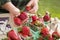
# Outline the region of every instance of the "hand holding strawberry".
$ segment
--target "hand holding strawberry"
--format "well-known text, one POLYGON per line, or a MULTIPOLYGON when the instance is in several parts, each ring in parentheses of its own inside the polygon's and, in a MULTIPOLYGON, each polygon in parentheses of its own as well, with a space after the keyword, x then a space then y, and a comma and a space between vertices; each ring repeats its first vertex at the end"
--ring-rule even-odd
POLYGON ((31 6, 26 6, 26 10, 28 11, 31 10, 31 6))
POLYGON ((28 16, 26 12, 21 12, 21 13, 18 17, 14 17, 14 23, 19 26, 28 20, 28 16))
POLYGON ((36 13, 38 9, 38 1, 36 0, 30 0, 30 2, 28 2, 27 6, 29 6, 28 10, 29 9, 28 13, 29 12, 32 13, 36 13), (31 6, 31 10, 30 8, 31 6))

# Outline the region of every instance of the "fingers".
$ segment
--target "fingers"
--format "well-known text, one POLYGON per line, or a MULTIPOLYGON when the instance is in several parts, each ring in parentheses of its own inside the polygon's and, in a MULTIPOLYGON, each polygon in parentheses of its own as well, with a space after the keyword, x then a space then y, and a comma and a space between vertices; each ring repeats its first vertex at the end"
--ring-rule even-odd
POLYGON ((16 17, 19 15, 20 15, 20 10, 18 9, 14 9, 16 10, 11 10, 10 13, 11 14, 16 17))
POLYGON ((34 8, 29 11, 31 13, 35 13, 35 9, 34 8))
POLYGON ((15 16, 16 16, 20 15, 20 11, 21 10, 17 9, 15 11, 15 16))
POLYGON ((35 0, 32 0, 26 5, 31 7, 31 9, 27 12, 33 13, 33 14, 37 12, 38 8, 38 3, 35 3, 35 0))
POLYGON ((36 5, 28 12, 32 13, 36 13, 38 9, 38 6, 36 5))

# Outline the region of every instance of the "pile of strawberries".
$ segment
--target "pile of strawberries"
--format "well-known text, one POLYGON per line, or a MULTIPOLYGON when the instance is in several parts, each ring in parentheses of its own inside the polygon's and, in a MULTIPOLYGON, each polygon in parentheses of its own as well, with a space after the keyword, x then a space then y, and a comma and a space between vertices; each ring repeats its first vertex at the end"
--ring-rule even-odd
MULTIPOLYGON (((28 17, 27 12, 24 11, 23 12, 22 11, 18 17, 14 17, 14 23, 19 26, 24 23, 28 20, 28 17)), ((26 11, 32 10, 31 9, 31 7, 30 6, 26 6, 25 10, 26 8, 26 11)))
MULTIPOLYGON (((17 35, 17 33, 14 30, 12 30, 8 32, 7 36, 8 36, 8 40, 23 40, 20 37, 22 37, 23 39, 27 37, 32 37, 32 34, 31 34, 30 28, 28 26, 23 26, 21 31, 19 31, 19 35, 17 35), (19 37, 19 35, 23 35, 19 37)), ((41 31, 40 31, 40 37, 38 38, 38 40, 56 40, 60 38, 60 34, 57 32, 56 31, 52 33, 52 35, 49 34, 49 31, 48 28, 44 27, 41 29, 41 31)))
MULTIPOLYGON (((27 13, 28 12, 23 11, 25 12, 21 12, 19 16, 15 17, 14 18, 14 22, 17 26, 21 26, 22 24, 22 28, 18 28, 22 30, 18 31, 18 33, 13 30, 10 30, 7 34, 8 40, 26 40, 24 38, 30 37, 34 36, 32 35, 33 33, 32 34, 31 30, 30 26, 23 25, 25 24, 23 23, 27 23, 29 19, 27 13)), ((38 39, 39 40, 55 40, 60 38, 60 34, 56 31, 51 34, 53 35, 50 34, 48 29, 49 28, 45 27, 44 22, 49 22, 51 17, 50 16, 47 12, 43 17, 39 17, 35 15, 31 16, 31 20, 32 20, 29 24, 35 25, 32 27, 33 29, 34 26, 38 26, 36 28, 38 27, 40 36, 38 39), (41 30, 39 29, 41 25, 41 28, 42 26, 41 30)), ((27 6, 26 9, 27 11, 31 10, 31 7, 27 6)), ((31 39, 29 40, 33 40, 35 39, 31 39)))
POLYGON ((47 27, 43 27, 41 30, 39 39, 37 40, 56 40, 60 38, 60 34, 56 31, 51 34, 53 35, 50 34, 48 28, 47 27))
POLYGON ((14 30, 12 30, 7 33, 8 39, 9 40, 22 40, 23 37, 23 39, 32 35, 30 35, 31 33, 30 32, 30 28, 27 26, 23 26, 21 32, 20 30, 17 34, 14 30), (19 38, 19 35, 23 35, 21 36, 19 38), (21 37, 22 37, 22 38, 21 39, 21 37))
POLYGON ((21 12, 21 13, 18 17, 14 17, 14 23, 19 26, 21 25, 28 20, 28 16, 26 12, 21 12))
POLYGON ((32 22, 31 23, 36 26, 41 26, 39 25, 43 24, 44 21, 43 18, 40 18, 34 15, 33 17, 32 15, 32 22))
MULTIPOLYGON (((31 23, 32 25, 38 26, 38 27, 41 26, 42 28, 40 32, 40 37, 38 38, 38 40, 55 40, 60 38, 60 34, 58 32, 53 32, 51 36, 47 27, 43 27, 44 24, 44 22, 47 22, 50 21, 50 15, 47 13, 43 17, 41 17, 40 18, 37 16, 36 15, 31 16, 32 22, 31 23), (42 24, 43 24, 43 25, 42 24), (42 26, 41 26, 42 25, 42 26)), ((17 17, 14 18, 14 21, 16 25, 20 26, 20 25, 22 25, 23 23, 28 21, 28 16, 26 12, 21 12, 21 14, 17 17)), ((23 26, 21 31, 18 32, 19 33, 19 35, 22 35, 23 36, 23 38, 30 37, 33 35, 31 34, 30 27, 27 26, 23 26)), ((8 37, 10 37, 11 38, 11 34, 13 34, 12 36, 14 37, 12 38, 13 40, 19 40, 18 36, 16 35, 15 34, 13 30, 10 31, 8 34, 9 34, 8 37), (15 36, 17 36, 15 39, 15 36), (11 31, 12 33, 10 34, 11 31), (12 31, 13 31, 13 32, 12 31), (15 36, 14 35, 15 35, 15 36), (13 39, 14 38, 14 39, 13 39)), ((28 7, 27 7, 28 8, 28 7)), ((30 8, 29 9, 30 9, 30 8)))

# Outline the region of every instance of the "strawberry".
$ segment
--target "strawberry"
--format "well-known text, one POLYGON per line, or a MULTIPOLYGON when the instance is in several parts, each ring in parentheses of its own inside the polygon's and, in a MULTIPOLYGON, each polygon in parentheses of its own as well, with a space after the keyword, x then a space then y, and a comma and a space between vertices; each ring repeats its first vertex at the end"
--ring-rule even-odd
POLYGON ((57 32, 53 32, 52 35, 52 37, 56 38, 60 38, 60 34, 57 32))
POLYGON ((13 40, 19 40, 19 38, 15 32, 16 31, 12 30, 8 32, 8 37, 9 37, 13 40))
POLYGON ((14 18, 14 23, 17 25, 21 25, 22 23, 21 19, 20 19, 17 17, 14 18))
POLYGON ((26 10, 28 11, 32 9, 31 8, 30 6, 26 6, 26 10))
POLYGON ((25 35, 29 35, 30 33, 30 28, 26 26, 23 26, 22 29, 22 33, 25 35))
POLYGON ((49 33, 48 28, 44 27, 41 29, 41 32, 43 36, 44 37, 48 35, 49 33))
POLYGON ((44 21, 49 21, 50 20, 50 16, 46 13, 47 14, 43 17, 44 21))
POLYGON ((28 18, 28 16, 26 12, 21 12, 21 13, 18 17, 22 20, 24 20, 28 18))
POLYGON ((35 16, 32 16, 32 21, 36 21, 37 20, 37 16, 33 15, 35 16))

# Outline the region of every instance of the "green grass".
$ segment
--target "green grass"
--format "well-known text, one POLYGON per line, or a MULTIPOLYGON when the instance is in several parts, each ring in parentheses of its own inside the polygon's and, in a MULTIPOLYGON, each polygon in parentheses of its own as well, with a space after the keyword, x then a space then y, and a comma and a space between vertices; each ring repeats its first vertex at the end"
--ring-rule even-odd
POLYGON ((43 16, 45 13, 45 11, 49 11, 52 15, 52 17, 56 17, 60 18, 60 0, 39 0, 39 6, 38 13, 41 13, 43 16))

